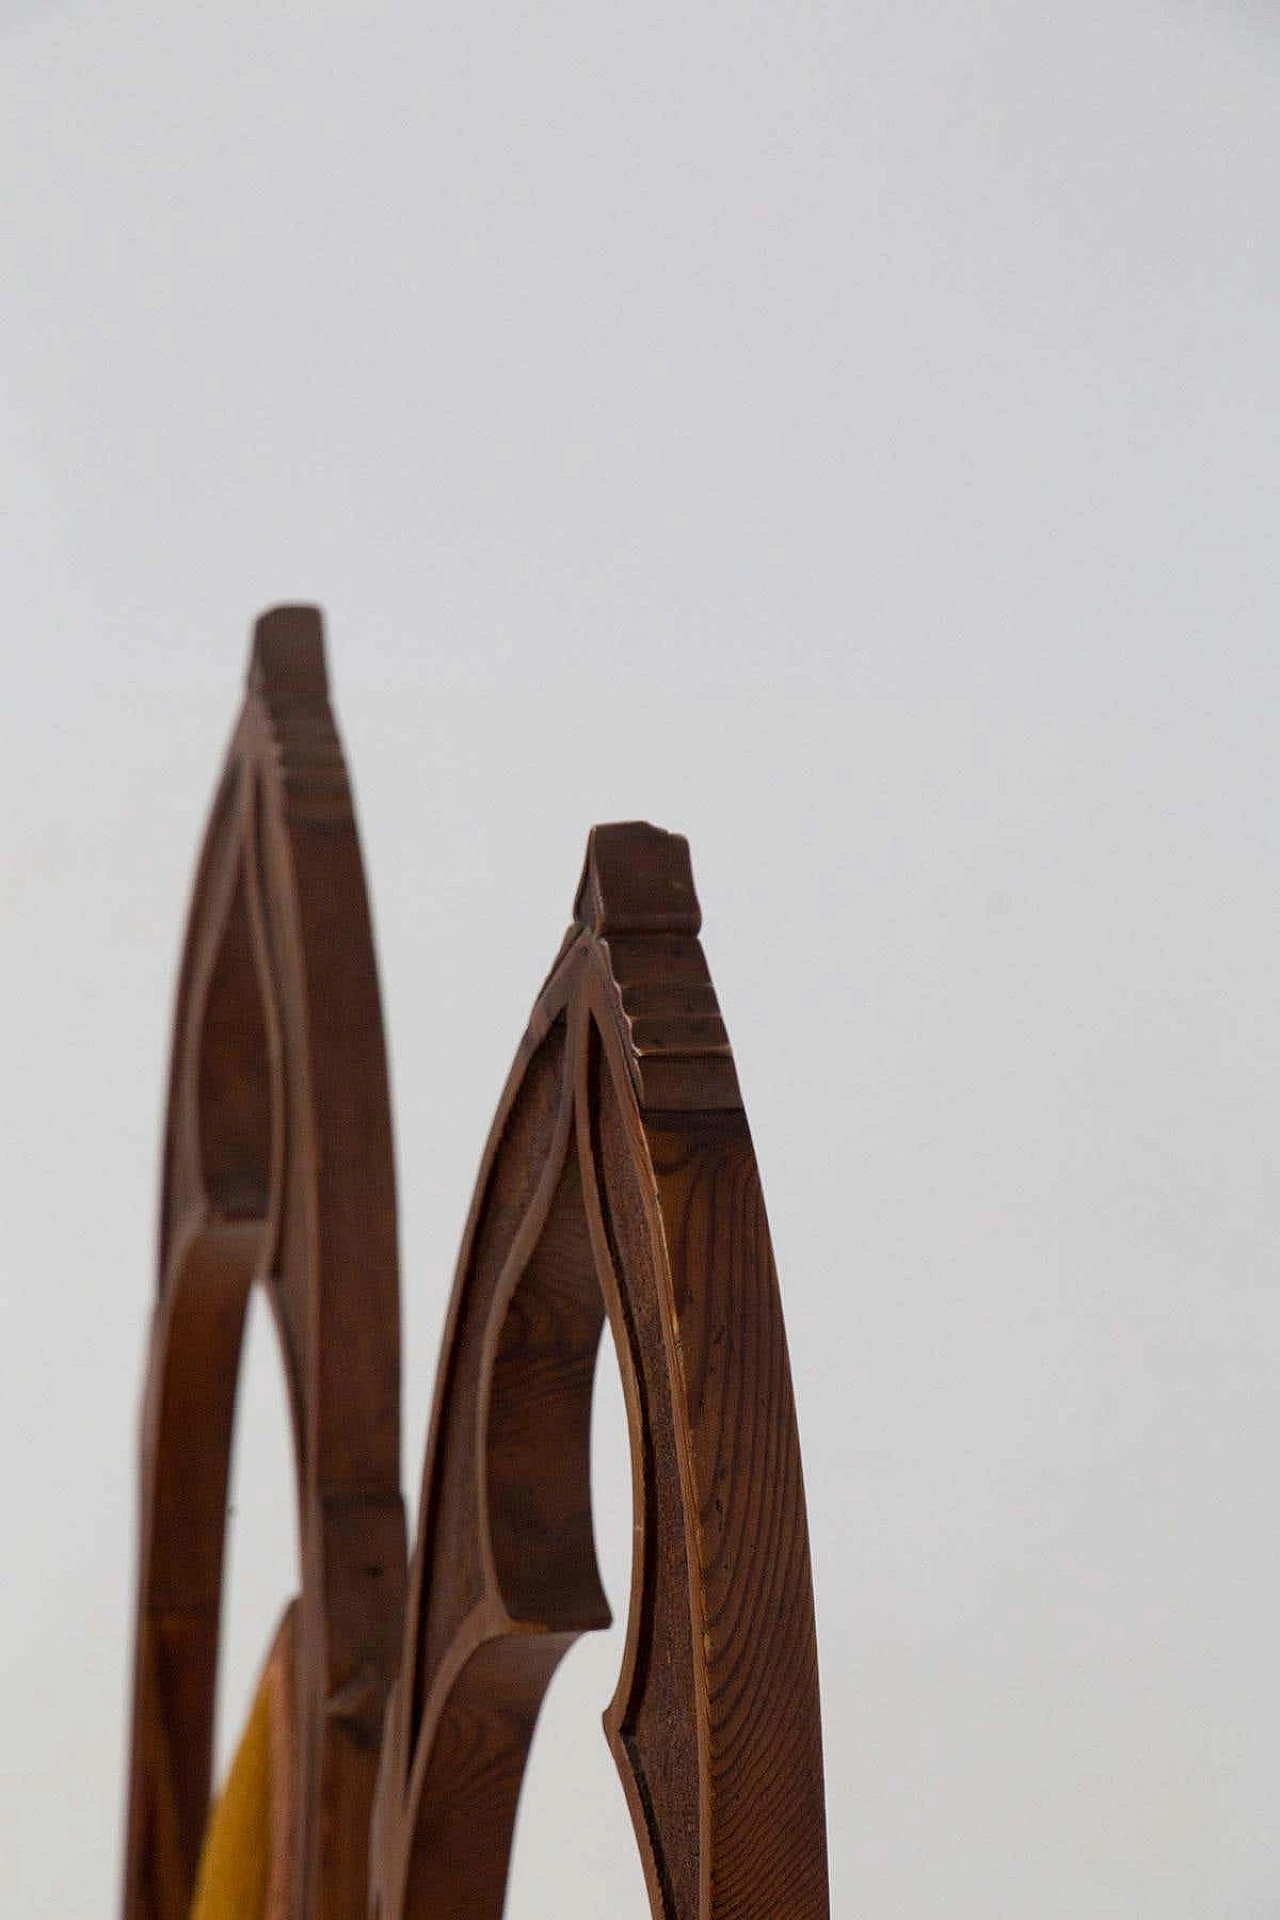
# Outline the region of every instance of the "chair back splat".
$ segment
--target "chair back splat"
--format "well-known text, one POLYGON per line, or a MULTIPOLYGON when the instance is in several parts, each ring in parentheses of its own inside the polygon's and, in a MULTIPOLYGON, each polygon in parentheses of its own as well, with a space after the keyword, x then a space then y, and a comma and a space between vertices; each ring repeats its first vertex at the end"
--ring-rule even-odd
POLYGON ((826 1920, 829 1910, 817 1665, 803 1481, 779 1292, 754 1154, 729 1046, 703 954, 687 842, 639 822, 593 830, 571 925, 537 1002, 497 1110, 464 1236, 440 1361, 407 1594, 398 1474, 398 1324, 393 1179, 381 1023, 359 850, 325 687, 318 616, 290 608, 258 623, 247 699, 202 856, 180 988, 162 1206, 161 1277, 143 1432, 142 1555, 125 1920, 186 1920, 207 1817, 226 1476, 241 1329, 248 1287, 261 1278, 277 1312, 293 1408, 303 1552, 291 1869, 260 1920, 502 1920, 517 1800, 539 1708, 558 1662, 579 1634, 610 1622, 594 1554, 589 1471, 590 1408, 597 1346, 606 1320, 617 1348, 630 1432, 636 1535, 624 1664, 604 1725, 633 1817, 654 1920, 826 1920))

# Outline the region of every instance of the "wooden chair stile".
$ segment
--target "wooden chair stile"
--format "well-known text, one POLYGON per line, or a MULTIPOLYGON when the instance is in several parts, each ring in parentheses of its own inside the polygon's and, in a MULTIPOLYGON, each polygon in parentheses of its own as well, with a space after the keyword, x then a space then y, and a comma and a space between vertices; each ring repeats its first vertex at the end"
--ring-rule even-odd
POLYGON ((816 1648, 804 1492, 782 1313, 760 1182, 728 1041, 698 936, 700 919, 685 840, 639 823, 594 828, 568 934, 540 992, 497 1110, 461 1247, 424 1463, 417 1543, 407 1569, 399 1471, 399 1319, 394 1177, 381 1015, 358 837, 326 685, 319 615, 286 607, 257 623, 247 693, 205 839, 180 975, 162 1184, 159 1279, 142 1428, 139 1591, 124 1920, 188 1920, 206 1847, 228 1465, 244 1308, 255 1282, 271 1299, 290 1387, 303 1585, 278 1658, 290 1661, 272 1867, 254 1920, 500 1920, 520 1786, 541 1702, 560 1659, 580 1633, 609 1624, 592 1532, 588 1444, 596 1350, 606 1320, 617 1349, 630 1431, 636 1542, 623 1668, 604 1724, 632 1814, 654 1920, 823 1920, 829 1911, 816 1648))

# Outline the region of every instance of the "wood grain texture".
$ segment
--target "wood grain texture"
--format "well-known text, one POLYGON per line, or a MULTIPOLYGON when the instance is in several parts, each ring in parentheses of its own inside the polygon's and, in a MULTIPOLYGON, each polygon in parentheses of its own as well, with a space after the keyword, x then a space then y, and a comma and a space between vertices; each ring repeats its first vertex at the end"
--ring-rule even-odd
POLYGON ((542 1698, 562 1655, 579 1633, 608 1623, 591 1533, 588 1443, 595 1346, 606 1317, 618 1349, 631 1436, 637 1541, 623 1671, 604 1723, 630 1805, 655 1920, 822 1920, 829 1912, 816 1651, 803 1488, 784 1328, 759 1179, 727 1039, 698 938, 699 916, 685 841, 639 824, 595 829, 569 933, 538 1001, 497 1112, 460 1256, 428 1442, 400 1677, 387 1715, 372 1848, 373 1910, 383 1920, 500 1920, 519 1790, 542 1698))
POLYGON ((596 1561, 589 1493, 591 1399, 598 1342, 607 1321, 618 1353, 630 1434, 636 1537, 624 1659, 605 1727, 631 1811, 655 1920, 825 1920, 829 1910, 816 1654, 803 1484, 780 1299, 761 1190, 731 1051, 698 936, 701 922, 685 840, 635 822, 594 829, 569 931, 536 1003, 497 1111, 462 1241, 423 1468, 418 1540, 408 1569, 399 1475, 399 1331, 394 1179, 382 1026, 360 851, 314 611, 294 607, 265 616, 255 631, 247 698, 228 753, 197 874, 179 986, 162 1176, 159 1271, 142 1429, 139 1586, 124 1912, 126 1920, 187 1920, 208 1815, 228 1469, 244 1312, 251 1287, 264 1287, 278 1328, 295 1445, 303 1588, 295 1616, 289 1870, 278 1878, 290 1920, 501 1920, 520 1788, 545 1689, 575 1638, 610 1621, 596 1561))
POLYGON ((124 1901, 126 1920, 187 1920, 208 1811, 229 1455, 244 1316, 250 1287, 264 1286, 279 1333, 295 1443, 302 1570, 297 1659, 293 1914, 350 1920, 366 1911, 368 1826, 385 1701, 398 1657, 406 1556, 399 1474, 399 1321, 394 1182, 382 1025, 362 866, 345 767, 329 707, 319 617, 309 608, 279 608, 255 627, 246 701, 230 745, 196 878, 178 991, 162 1182, 158 1285, 143 1415, 138 1609, 124 1901))

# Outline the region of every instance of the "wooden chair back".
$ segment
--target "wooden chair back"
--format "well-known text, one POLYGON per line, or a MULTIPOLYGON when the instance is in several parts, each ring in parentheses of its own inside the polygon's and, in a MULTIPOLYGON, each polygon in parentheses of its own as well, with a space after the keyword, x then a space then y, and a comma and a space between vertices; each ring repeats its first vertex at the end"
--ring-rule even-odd
POLYGON ((378 987, 350 792, 328 702, 319 617, 298 607, 267 614, 256 628, 248 685, 197 876, 179 991, 162 1189, 159 1286, 143 1421, 139 1598, 125 1920, 187 1920, 208 1811, 228 1461, 244 1307, 255 1280, 268 1291, 281 1339, 293 1416, 302 1558, 287 1920, 501 1920, 519 1790, 543 1694, 575 1637, 610 1621, 593 1550, 589 1469, 590 1406, 597 1345, 606 1320, 617 1350, 630 1430, 636 1538, 624 1665, 604 1723, 631 1811, 655 1920, 823 1920, 829 1912, 817 1663, 804 1494, 783 1320, 760 1183, 731 1053, 702 949, 687 842, 638 822, 594 829, 571 923, 516 1054, 481 1166, 446 1323, 408 1583, 399 1470, 399 1359, 394 1177, 378 987))

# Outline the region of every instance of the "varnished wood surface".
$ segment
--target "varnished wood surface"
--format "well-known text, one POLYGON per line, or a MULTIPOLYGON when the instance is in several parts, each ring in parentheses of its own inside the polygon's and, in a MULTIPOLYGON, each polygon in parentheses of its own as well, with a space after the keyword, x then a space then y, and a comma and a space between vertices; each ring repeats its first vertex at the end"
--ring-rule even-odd
POLYGON ((399 1343, 394 1181, 380 1010, 358 840, 326 687, 317 615, 283 608, 257 625, 246 704, 233 738, 197 876, 179 989, 162 1188, 159 1280, 142 1433, 139 1592, 125 1920, 186 1920, 208 1810, 228 1461, 245 1302, 254 1283, 265 1287, 278 1326, 295 1439, 303 1587, 297 1621, 290 1920, 500 1920, 521 1783, 543 1696, 566 1649, 610 1619, 595 1560, 589 1470, 591 1398, 598 1341, 607 1322, 618 1353, 630 1432, 636 1539, 623 1666, 604 1724, 632 1816, 655 1920, 824 1920, 829 1911, 816 1655, 803 1485, 779 1292, 758 1174, 727 1037, 699 939, 700 916, 685 841, 636 822, 594 829, 567 936, 538 999, 496 1114, 459 1256, 424 1464, 418 1538, 408 1576, 399 1483, 399 1343))
POLYGON ((364 883, 349 788, 328 700, 319 617, 304 607, 267 614, 255 628, 247 695, 211 815, 192 902, 178 993, 162 1184, 159 1269, 141 1443, 140 1561, 124 1910, 127 1920, 186 1920, 208 1811, 229 1451, 246 1299, 254 1283, 264 1286, 278 1327, 295 1444, 303 1588, 298 1622, 294 1913, 352 1920, 366 1911, 368 1825, 385 1700, 397 1660, 406 1560, 399 1476, 399 1314, 393 1169, 382 1026, 364 883))
POLYGON ((685 841, 634 823, 594 831, 572 926, 536 1007, 497 1114, 460 1256, 425 1464, 402 1669, 387 1721, 373 1848, 375 1911, 384 1920, 498 1920, 503 1908, 516 1802, 540 1703, 560 1657, 579 1633, 607 1623, 591 1533, 588 1444, 594 1351, 604 1317, 617 1344, 630 1426, 638 1536, 623 1670, 604 1724, 628 1798, 656 1920, 818 1920, 829 1912, 815 1637, 803 1487, 780 1299, 756 1165, 725 1032, 698 938, 699 918, 685 841))

